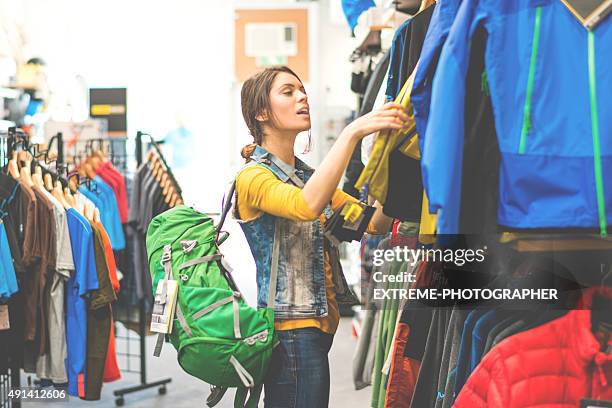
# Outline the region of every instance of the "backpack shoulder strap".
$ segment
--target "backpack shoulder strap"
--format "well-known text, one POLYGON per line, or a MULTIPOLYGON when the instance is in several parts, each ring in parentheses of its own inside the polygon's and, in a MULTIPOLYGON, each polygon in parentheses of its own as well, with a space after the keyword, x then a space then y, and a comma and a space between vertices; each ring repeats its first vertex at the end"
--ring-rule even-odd
MULTIPOLYGON (((231 182, 230 189, 224 197, 223 202, 221 217, 219 223, 216 228, 217 242, 221 231, 221 230, 229 212, 234 204, 234 201, 236 189, 236 181, 240 173, 245 169, 254 166, 258 165, 268 169, 272 171, 276 176, 276 174, 268 164, 269 163, 259 159, 260 158, 253 157, 250 161, 240 168, 231 182)), ((297 181, 301 181, 296 176, 297 181)), ((303 184, 300 186, 303 187, 303 184)))
MULTIPOLYGON (((273 246, 271 261, 270 280, 268 298, 267 304, 269 308, 274 308, 275 299, 277 286, 278 266, 280 247, 280 225, 277 220, 275 223, 275 228, 273 246)), ((241 171, 248 167, 255 165, 261 165, 265 167, 269 167, 266 164, 256 160, 252 160, 240 169, 232 181, 230 188, 223 201, 223 207, 220 220, 216 228, 216 240, 218 245, 226 239, 219 240, 222 228, 234 202, 234 199, 236 187, 236 180, 241 171)), ((295 177, 300 182, 299 178, 295 177)))

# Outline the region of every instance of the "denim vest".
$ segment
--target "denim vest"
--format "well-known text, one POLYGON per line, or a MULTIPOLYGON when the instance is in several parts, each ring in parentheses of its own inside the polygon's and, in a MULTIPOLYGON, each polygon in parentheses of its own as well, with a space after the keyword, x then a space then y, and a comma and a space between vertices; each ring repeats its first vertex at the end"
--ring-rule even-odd
MULTIPOLYGON (((270 281, 271 259, 273 248, 276 223, 279 223, 280 233, 277 285, 274 307, 275 318, 282 319, 308 318, 326 316, 328 311, 324 271, 324 250, 329 252, 335 290, 338 303, 356 304, 356 299, 346 283, 339 260, 338 249, 323 236, 323 229, 319 218, 313 221, 301 222, 274 216, 266 213, 254 220, 240 221, 237 202, 238 196, 236 191, 234 199, 234 216, 241 225, 256 264, 258 295, 258 307, 266 307, 270 281)), ((293 184, 301 188, 313 174, 314 170, 297 158, 295 168, 283 162, 260 146, 257 146, 247 166, 258 165, 268 169, 283 182, 293 184)), ((323 210, 327 220, 331 217, 332 211, 329 205, 323 210)))

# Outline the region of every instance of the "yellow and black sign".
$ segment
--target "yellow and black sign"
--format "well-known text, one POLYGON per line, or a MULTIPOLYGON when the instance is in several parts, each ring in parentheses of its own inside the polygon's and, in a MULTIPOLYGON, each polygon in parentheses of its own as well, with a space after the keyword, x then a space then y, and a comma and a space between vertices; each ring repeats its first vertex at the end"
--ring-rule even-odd
POLYGON ((91 88, 89 93, 90 99, 90 117, 98 119, 106 119, 108 123, 108 133, 110 136, 123 137, 127 137, 127 88, 91 88))

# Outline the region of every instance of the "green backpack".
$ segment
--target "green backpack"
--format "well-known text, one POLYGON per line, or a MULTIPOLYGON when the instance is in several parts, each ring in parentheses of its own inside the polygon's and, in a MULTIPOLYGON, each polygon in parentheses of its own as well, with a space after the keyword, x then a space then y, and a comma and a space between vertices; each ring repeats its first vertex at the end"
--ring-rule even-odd
MULTIPOLYGON (((238 387, 235 402, 236 407, 256 407, 275 342, 273 309, 267 308, 258 310, 247 305, 231 276, 231 270, 220 253, 219 246, 229 234, 220 232, 231 203, 231 199, 226 202, 220 224, 216 228, 210 217, 184 205, 173 208, 155 217, 147 228, 146 243, 154 294, 160 280, 164 289, 163 299, 166 299, 164 279, 177 281, 178 293, 169 340, 178 351, 178 362, 186 372, 214 386, 208 401, 209 406, 214 406, 220 399, 228 387, 238 387)), ((159 333, 154 354, 158 357, 166 335, 159 333)))

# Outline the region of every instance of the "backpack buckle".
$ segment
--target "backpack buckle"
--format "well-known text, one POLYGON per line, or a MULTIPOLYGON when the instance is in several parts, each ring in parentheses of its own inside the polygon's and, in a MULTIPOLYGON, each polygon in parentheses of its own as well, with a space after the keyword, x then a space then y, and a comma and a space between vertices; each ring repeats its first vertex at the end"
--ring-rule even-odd
POLYGON ((255 344, 258 341, 265 343, 267 341, 268 335, 268 331, 267 329, 263 331, 244 339, 244 341, 247 345, 251 346, 255 344))
POLYGON ((166 263, 171 261, 171 246, 169 245, 165 245, 163 251, 164 251, 162 256, 160 262, 162 265, 162 266, 166 263))
POLYGON ((197 245, 198 241, 196 240, 181 240, 180 243, 184 253, 188 253, 197 245))

